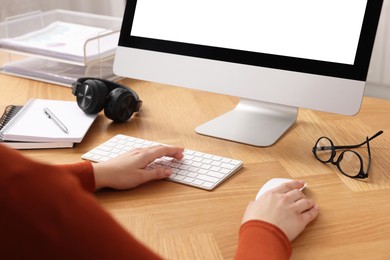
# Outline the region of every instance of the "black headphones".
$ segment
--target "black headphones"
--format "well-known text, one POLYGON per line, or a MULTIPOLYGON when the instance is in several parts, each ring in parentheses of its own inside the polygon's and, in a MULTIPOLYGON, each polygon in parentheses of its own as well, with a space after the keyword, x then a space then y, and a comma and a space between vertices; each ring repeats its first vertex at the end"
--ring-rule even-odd
POLYGON ((100 112, 104 107, 104 114, 115 122, 125 122, 131 117, 134 112, 138 112, 142 105, 142 102, 134 91, 129 88, 114 82, 97 78, 79 78, 76 82, 72 83, 72 94, 76 96, 78 106, 87 114, 95 114, 100 112))

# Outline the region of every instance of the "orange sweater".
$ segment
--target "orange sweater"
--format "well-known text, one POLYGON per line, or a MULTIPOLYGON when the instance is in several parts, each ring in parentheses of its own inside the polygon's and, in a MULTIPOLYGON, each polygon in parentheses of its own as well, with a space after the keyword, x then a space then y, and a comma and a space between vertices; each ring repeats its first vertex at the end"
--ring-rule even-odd
MULTIPOLYGON (((56 166, 45 165, 31 160, 23 156, 19 152, 0 145, 0 259, 18 259, 22 258, 35 259, 159 259, 162 258, 139 242, 118 224, 99 204, 93 195, 95 184, 92 166, 90 162, 82 162, 70 165, 56 166)), ((250 221, 242 225, 236 259, 288 259, 292 253, 290 243, 282 231, 273 225, 260 221, 250 221)))

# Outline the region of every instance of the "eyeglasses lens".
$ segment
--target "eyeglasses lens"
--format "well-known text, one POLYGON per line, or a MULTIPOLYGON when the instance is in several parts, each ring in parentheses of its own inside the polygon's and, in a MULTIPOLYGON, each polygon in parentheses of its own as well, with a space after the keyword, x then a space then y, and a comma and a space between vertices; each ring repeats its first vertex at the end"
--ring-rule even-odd
POLYGON ((318 160, 319 160, 326 163, 327 162, 331 159, 333 151, 332 147, 333 147, 332 143, 331 142, 328 138, 323 137, 318 140, 316 145, 315 154, 318 160))
POLYGON ((345 174, 352 177, 357 175, 360 171, 361 166, 361 160, 358 155, 358 154, 352 151, 347 150, 342 153, 342 154, 339 159, 338 164, 340 170, 345 174))

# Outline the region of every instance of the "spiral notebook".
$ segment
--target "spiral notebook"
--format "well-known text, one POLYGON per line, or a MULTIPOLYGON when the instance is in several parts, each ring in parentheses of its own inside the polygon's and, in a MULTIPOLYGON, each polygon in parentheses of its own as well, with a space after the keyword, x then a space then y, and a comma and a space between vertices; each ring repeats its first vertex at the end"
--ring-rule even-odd
MULTIPOLYGON (((33 149, 56 148, 68 148, 73 147, 74 143, 72 142, 50 142, 46 143, 42 142, 31 142, 9 141, 4 141, 0 139, 0 144, 3 144, 9 147, 16 149, 33 149)), ((5 109, 3 114, 0 119, 0 131, 4 128, 9 121, 24 107, 22 106, 12 105, 8 105, 5 109)))
POLYGON ((72 101, 53 100, 43 99, 31 99, 25 106, 7 106, 0 120, 0 142, 13 148, 18 149, 58 148, 73 147, 74 143, 80 143, 98 115, 88 115, 79 109, 76 102, 72 101), (66 134, 52 118, 48 117, 44 111, 49 108, 53 113, 70 130, 66 134))

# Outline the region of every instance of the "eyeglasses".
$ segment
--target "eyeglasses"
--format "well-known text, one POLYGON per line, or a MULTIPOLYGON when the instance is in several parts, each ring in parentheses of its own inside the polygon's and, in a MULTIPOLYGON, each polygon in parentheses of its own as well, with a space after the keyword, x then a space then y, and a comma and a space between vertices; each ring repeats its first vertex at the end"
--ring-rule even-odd
POLYGON ((366 137, 366 141, 356 145, 334 146, 333 142, 327 137, 320 137, 313 148, 312 151, 314 155, 320 162, 325 163, 331 163, 337 166, 341 173, 348 177, 362 179, 367 178, 371 160, 371 154, 370 150, 369 141, 370 141, 383 133, 382 129, 370 138, 366 137), (366 171, 363 170, 363 161, 361 156, 356 152, 349 149, 357 148, 365 144, 367 143, 368 156, 368 160, 367 167, 366 171), (345 149, 340 154, 336 161, 335 159, 337 149, 345 149))

